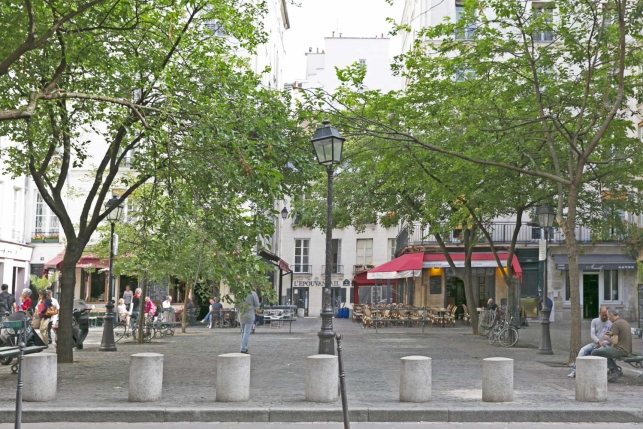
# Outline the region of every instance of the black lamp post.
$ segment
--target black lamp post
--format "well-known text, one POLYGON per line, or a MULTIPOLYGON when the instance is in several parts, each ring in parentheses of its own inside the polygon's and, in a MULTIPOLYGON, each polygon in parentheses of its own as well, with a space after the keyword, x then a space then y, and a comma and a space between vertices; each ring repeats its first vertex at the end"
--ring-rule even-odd
POLYGON ((114 336, 114 320, 115 322, 113 295, 113 267, 114 245, 114 231, 115 223, 121 220, 123 212, 123 206, 118 204, 119 198, 114 195, 110 200, 105 203, 106 210, 113 207, 113 209, 107 216, 107 220, 111 222, 110 241, 109 276, 108 279, 108 302, 106 306, 106 312, 104 318, 104 326, 100 349, 100 351, 117 351, 114 336))
POLYGON ((555 211, 547 203, 546 205, 536 208, 536 214, 541 230, 541 248, 539 252, 539 276, 542 280, 543 284, 542 291, 542 304, 541 313, 542 317, 541 324, 541 339, 540 348, 538 353, 549 355, 553 354, 551 343, 550 330, 550 316, 551 310, 547 302, 547 279, 545 273, 547 249, 547 242, 545 238, 545 229, 549 230, 552 226, 555 218, 555 211))
POLYGON ((335 335, 332 322, 333 312, 331 302, 331 295, 330 291, 331 285, 332 261, 332 192, 333 166, 340 163, 341 159, 344 140, 336 129, 330 126, 330 121, 325 120, 322 127, 316 130, 311 140, 314 149, 319 163, 326 167, 328 179, 327 198, 326 248, 325 283, 323 301, 323 308, 321 313, 322 321, 321 331, 318 333, 319 341, 319 354, 325 354, 334 355, 334 341, 335 335))
POLYGON ((288 211, 286 207, 284 207, 281 212, 281 217, 284 221, 286 219, 288 215, 288 211))

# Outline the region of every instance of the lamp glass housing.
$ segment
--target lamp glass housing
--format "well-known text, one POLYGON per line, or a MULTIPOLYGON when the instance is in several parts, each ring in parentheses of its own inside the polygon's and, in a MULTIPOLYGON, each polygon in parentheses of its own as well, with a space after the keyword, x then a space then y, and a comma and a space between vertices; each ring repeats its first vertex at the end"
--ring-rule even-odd
POLYGON ((110 200, 105 203, 106 210, 114 206, 116 207, 107 215, 107 219, 111 222, 119 222, 122 218, 123 213, 124 209, 123 205, 118 205, 118 196, 113 196, 110 200))
POLYGON ((548 204, 544 204, 546 205, 536 208, 536 214, 538 221, 539 225, 543 228, 551 228, 553 224, 555 217, 555 212, 552 207, 551 208, 548 204))

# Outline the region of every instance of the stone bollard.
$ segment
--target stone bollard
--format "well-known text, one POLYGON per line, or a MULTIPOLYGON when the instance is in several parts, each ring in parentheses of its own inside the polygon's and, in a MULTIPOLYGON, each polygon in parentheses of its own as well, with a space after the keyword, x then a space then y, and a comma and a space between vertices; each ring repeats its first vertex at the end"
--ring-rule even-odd
POLYGON ((305 395, 306 401, 324 403, 333 402, 338 399, 338 381, 339 373, 337 356, 331 355, 313 355, 306 358, 306 376, 305 395))
POLYGON ((218 356, 217 363, 216 394, 216 402, 243 402, 249 400, 250 388, 250 380, 251 358, 250 354, 238 353, 231 353, 218 356))
POLYGON ((482 393, 482 401, 487 402, 513 402, 513 359, 496 357, 497 358, 487 358, 483 360, 482 393))
POLYGON ((607 400, 607 359, 596 356, 587 356, 583 357, 578 357, 576 361, 575 396, 576 401, 587 402, 602 402, 607 400))
POLYGON ((156 401, 161 398, 162 394, 163 378, 163 365, 164 355, 155 353, 140 353, 131 355, 129 379, 129 402, 151 402, 156 401))
POLYGON ((57 355, 53 353, 37 353, 25 356, 23 362, 24 366, 22 371, 24 384, 23 393, 23 400, 29 402, 46 402, 54 399, 57 391, 57 355))
POLYGON ((418 403, 430 401, 432 390, 432 359, 424 356, 409 356, 401 358, 401 366, 399 402, 411 402, 418 403))

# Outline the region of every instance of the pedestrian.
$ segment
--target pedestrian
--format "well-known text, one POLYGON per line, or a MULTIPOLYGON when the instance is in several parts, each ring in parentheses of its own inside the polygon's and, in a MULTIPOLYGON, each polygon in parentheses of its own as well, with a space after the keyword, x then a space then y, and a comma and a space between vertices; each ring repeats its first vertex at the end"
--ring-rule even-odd
POLYGON ((148 320, 151 321, 153 318, 155 314, 155 307, 153 302, 151 301, 149 296, 147 296, 146 298, 145 296, 144 307, 144 312, 148 320))
POLYGON ((33 292, 29 289, 24 289, 20 298, 19 299, 19 311, 21 311, 25 312, 31 308, 31 305, 32 301, 30 297, 32 293, 33 292))
POLYGON ((248 344, 250 333, 253 327, 255 319, 255 309, 260 305, 257 293, 253 289, 246 297, 244 302, 247 307, 244 310, 240 315, 239 319, 241 326, 242 339, 241 342, 241 353, 248 354, 248 344))
POLYGON ((209 329, 211 329, 212 323, 212 319, 213 305, 215 302, 214 298, 210 298, 209 301, 210 302, 206 316, 202 319, 201 323, 207 323, 209 329))
POLYGON ((125 291, 123 292, 123 296, 124 304, 128 312, 130 309, 131 304, 133 297, 133 293, 131 290, 129 285, 125 285, 125 291))
POLYGON ((134 330, 134 325, 136 321, 140 315, 140 296, 142 291, 141 288, 137 288, 133 296, 130 308, 130 317, 131 329, 134 330))
POLYGON ((51 300, 52 306, 56 309, 56 313, 50 319, 48 326, 48 333, 49 343, 51 344, 53 338, 51 332, 53 326, 57 324, 58 320, 58 314, 60 310, 60 306, 58 301, 53 296, 53 292, 50 290, 46 290, 46 297, 51 300))
POLYGON ((6 313, 11 313, 17 311, 16 303, 15 298, 12 294, 8 292, 8 284, 2 284, 1 288, 2 292, 0 294, 0 315, 4 315, 6 313))
POLYGON ((128 322, 129 314, 123 298, 120 298, 118 302, 117 310, 118 318, 118 322, 123 322, 127 323, 128 322))
POLYGON ((37 306, 37 310, 41 320, 39 329, 44 344, 47 345, 49 344, 48 327, 51 316, 46 313, 52 305, 51 299, 48 299, 45 291, 41 290, 39 293, 39 302, 37 306))

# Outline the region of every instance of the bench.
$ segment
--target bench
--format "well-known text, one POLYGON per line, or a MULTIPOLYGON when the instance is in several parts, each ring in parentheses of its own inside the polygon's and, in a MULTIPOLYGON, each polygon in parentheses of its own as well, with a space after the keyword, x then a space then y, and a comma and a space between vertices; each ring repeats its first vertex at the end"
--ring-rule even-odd
POLYGON ((269 322, 271 327, 274 326, 281 327, 281 322, 288 322, 289 324, 289 333, 291 333, 292 323, 292 322, 297 320, 294 318, 274 318, 276 319, 268 318, 264 318, 264 322, 269 322), (275 323, 275 325, 272 324, 275 323))
POLYGON ((638 355, 632 354, 632 355, 625 357, 616 358, 615 360, 624 362, 628 364, 632 367, 636 369, 639 374, 637 377, 637 382, 639 385, 643 385, 643 369, 643 355, 638 355))

